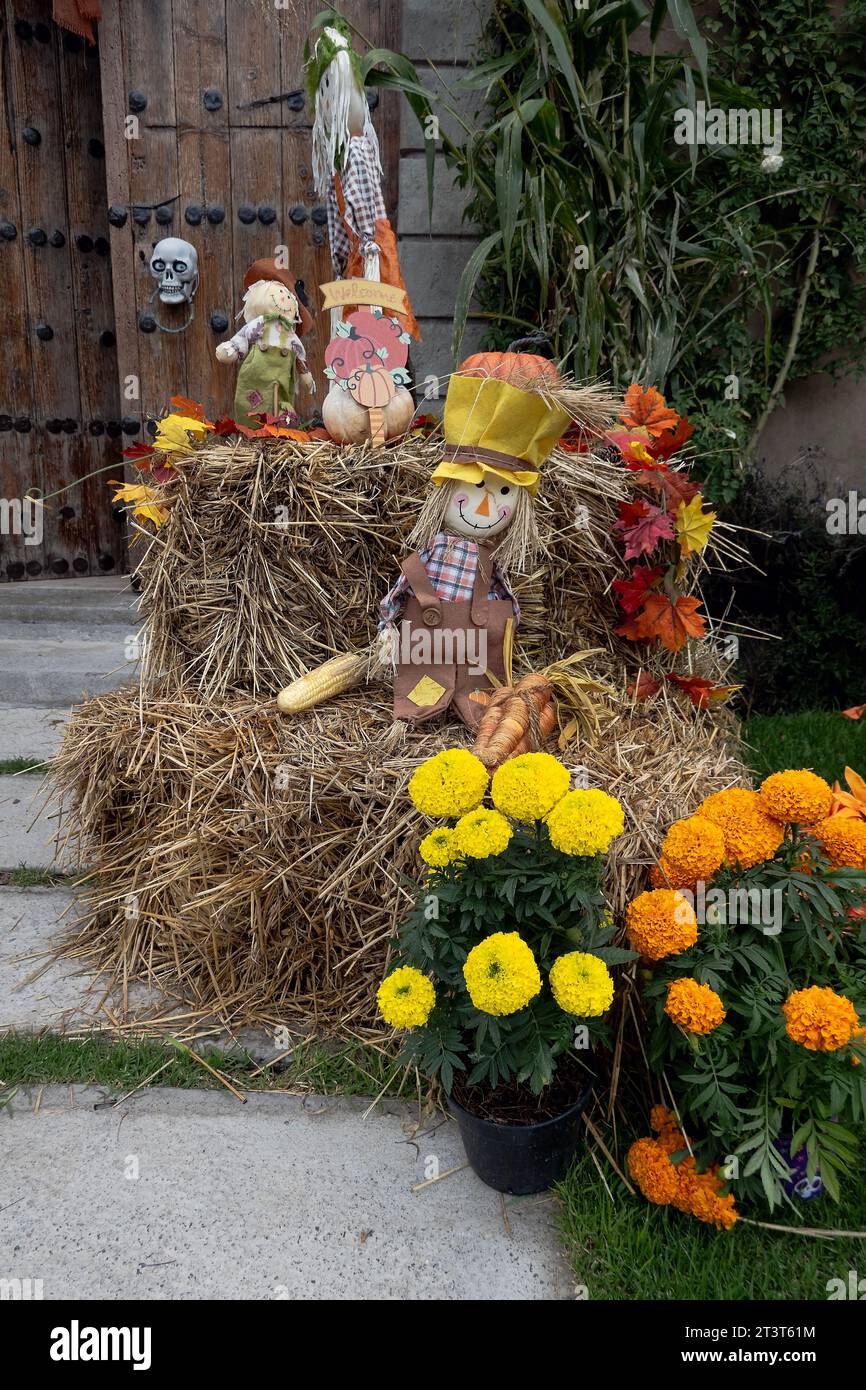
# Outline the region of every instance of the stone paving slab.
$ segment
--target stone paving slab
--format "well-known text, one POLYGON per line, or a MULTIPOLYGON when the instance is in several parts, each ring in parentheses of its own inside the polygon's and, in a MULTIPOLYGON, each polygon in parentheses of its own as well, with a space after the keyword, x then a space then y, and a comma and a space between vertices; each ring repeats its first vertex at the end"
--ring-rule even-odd
POLYGON ((112 690, 135 679, 137 667, 126 655, 124 640, 120 635, 113 640, 60 640, 43 636, 38 623, 31 627, 38 636, 19 638, 0 637, 0 703, 58 707, 66 707, 81 700, 86 694, 92 696, 112 690))
POLYGON ((0 1210, 0 1275, 43 1280, 43 1298, 311 1300, 562 1300, 575 1295, 552 1220, 556 1208, 550 1196, 503 1200, 466 1169, 413 1193, 436 1164, 441 1174, 466 1161, 456 1125, 439 1114, 416 1135, 417 1109, 388 1101, 364 1118, 369 1102, 355 1099, 251 1094, 245 1106, 224 1092, 149 1090, 112 1108, 93 1109, 107 1097, 95 1088, 49 1087, 38 1096, 20 1092, 0 1115, 0 1210))
POLYGON ((13 705, 2 705, 0 709, 0 761, 21 758, 45 760, 54 755, 60 748, 68 715, 68 709, 13 705))
POLYGON ((68 920, 73 895, 67 890, 38 888, 24 890, 0 887, 0 1031, 58 1031, 92 1021, 99 993, 87 1003, 89 982, 76 973, 77 968, 74 962, 52 962, 46 970, 46 954, 53 940, 68 920), (38 978, 30 979, 38 971, 38 978))
POLYGON ((53 839, 57 826, 56 809, 46 802, 42 777, 35 774, 9 774, 0 776, 0 869, 11 869, 23 865, 42 868, 63 867, 63 854, 58 855, 53 839))

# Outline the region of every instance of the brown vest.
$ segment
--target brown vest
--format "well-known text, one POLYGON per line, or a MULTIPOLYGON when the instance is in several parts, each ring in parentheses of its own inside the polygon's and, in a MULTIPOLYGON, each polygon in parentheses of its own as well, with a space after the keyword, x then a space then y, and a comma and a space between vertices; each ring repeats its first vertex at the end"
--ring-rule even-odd
POLYGON ((401 566, 412 591, 397 627, 399 642, 394 684, 394 718, 420 723, 428 720, 451 706, 471 729, 480 719, 485 707, 469 697, 472 692, 494 689, 484 671, 488 671, 505 683, 503 647, 507 621, 514 618, 510 600, 488 598, 493 562, 491 550, 478 546, 478 561, 472 599, 446 602, 436 595, 419 555, 414 552, 401 566))

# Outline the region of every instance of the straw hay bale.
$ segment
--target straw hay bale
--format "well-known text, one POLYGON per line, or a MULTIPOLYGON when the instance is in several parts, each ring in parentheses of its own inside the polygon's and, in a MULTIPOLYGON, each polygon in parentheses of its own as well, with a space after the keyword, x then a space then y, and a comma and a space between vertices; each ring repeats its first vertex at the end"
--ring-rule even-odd
MULTIPOLYGON (((366 644, 374 631, 377 601, 393 581, 437 451, 435 443, 415 440, 385 453, 274 441, 210 443, 179 464, 169 521, 149 544, 140 566, 147 631, 145 679, 140 690, 125 687, 76 708, 52 776, 68 812, 67 846, 91 872, 80 896, 80 928, 66 950, 120 986, 139 980, 182 995, 202 1017, 216 1015, 228 1024, 297 1022, 323 1033, 377 1033, 373 995, 420 864, 414 851, 426 827, 405 796, 410 773, 431 752, 469 740, 466 730, 452 722, 414 729, 392 722, 389 691, 381 681, 292 719, 278 714, 271 697, 287 680, 338 651, 366 644)), ((549 556, 548 568, 517 585, 524 614, 517 651, 519 664, 536 666, 593 645, 603 649, 590 671, 610 686, 604 729, 566 748, 563 757, 624 802, 627 828, 611 858, 608 887, 617 911, 637 888, 670 820, 693 809, 706 793, 742 780, 743 770, 715 718, 694 710, 667 688, 649 704, 635 706, 624 696, 624 648, 610 629, 617 616, 608 588, 619 569, 609 530, 624 486, 621 467, 585 456, 557 453, 548 464, 539 505, 549 556)))

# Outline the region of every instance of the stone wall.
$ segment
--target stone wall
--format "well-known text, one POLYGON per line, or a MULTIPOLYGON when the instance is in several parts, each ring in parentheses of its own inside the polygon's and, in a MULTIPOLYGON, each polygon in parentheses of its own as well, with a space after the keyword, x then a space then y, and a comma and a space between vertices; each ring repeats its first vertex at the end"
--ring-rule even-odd
MULTIPOLYGON (((426 378, 435 376, 444 382, 454 365, 451 349, 452 323, 458 282, 475 244, 474 228, 464 220, 465 194, 454 187, 440 152, 436 155, 435 192, 432 225, 428 214, 426 165, 423 133, 407 102, 402 103, 398 231, 401 266, 423 337, 422 345, 411 350, 415 379, 421 391, 426 378)), ((441 0, 404 0, 402 48, 418 69, 421 81, 433 91, 450 93, 453 83, 474 60, 485 7, 484 0, 441 0)), ((472 122, 479 98, 457 94, 448 99, 463 121, 472 122)), ((473 317, 468 324, 461 352, 464 356, 477 348, 483 328, 482 320, 473 317)), ((460 121, 446 116, 442 125, 451 135, 460 136, 460 121)))

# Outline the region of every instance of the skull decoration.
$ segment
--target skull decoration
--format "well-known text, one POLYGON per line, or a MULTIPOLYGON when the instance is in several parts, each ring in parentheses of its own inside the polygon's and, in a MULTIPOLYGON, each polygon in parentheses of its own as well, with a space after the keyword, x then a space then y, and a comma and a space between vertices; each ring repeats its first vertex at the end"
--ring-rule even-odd
POLYGON ((157 292, 161 301, 170 304, 190 303, 197 289, 199 280, 197 251, 191 244, 177 237, 165 237, 155 245, 150 260, 150 273, 157 282, 157 292))

